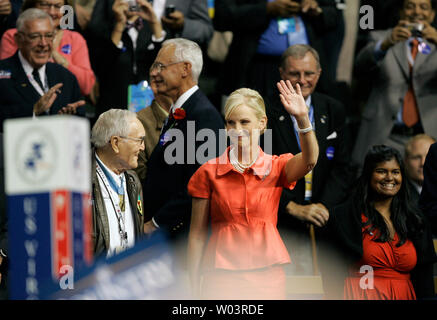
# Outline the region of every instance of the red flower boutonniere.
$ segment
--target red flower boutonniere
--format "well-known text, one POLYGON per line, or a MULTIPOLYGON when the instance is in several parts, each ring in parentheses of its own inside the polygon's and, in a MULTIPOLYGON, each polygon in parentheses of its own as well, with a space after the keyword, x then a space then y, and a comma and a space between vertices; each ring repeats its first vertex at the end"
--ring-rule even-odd
POLYGON ((180 108, 176 108, 173 112, 173 118, 176 120, 181 120, 185 118, 186 117, 186 113, 184 109, 180 108))

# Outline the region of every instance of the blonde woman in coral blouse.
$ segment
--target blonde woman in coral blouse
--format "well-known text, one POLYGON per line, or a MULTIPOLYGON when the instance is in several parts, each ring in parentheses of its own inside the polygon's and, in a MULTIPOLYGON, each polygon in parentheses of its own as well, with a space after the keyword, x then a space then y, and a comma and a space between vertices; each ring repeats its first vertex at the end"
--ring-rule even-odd
MULTIPOLYGON (((60 64, 71 72, 76 76, 81 92, 85 96, 89 95, 95 83, 96 78, 90 64, 88 49, 85 39, 77 32, 60 28, 60 22, 62 17, 61 8, 64 4, 64 0, 24 0, 21 10, 22 12, 29 8, 38 8, 48 13, 51 17, 55 25, 56 33, 53 43, 53 47, 52 58, 54 62, 60 64)), ((17 29, 13 28, 6 31, 3 35, 0 46, 0 60, 8 58, 15 54, 17 50, 17 45, 14 39, 17 29)))
POLYGON ((318 145, 308 117, 308 110, 299 86, 294 90, 290 82, 281 81, 277 84, 283 106, 291 116, 295 118, 301 130, 299 135, 303 151, 297 155, 287 154, 276 156, 265 154, 259 146, 260 135, 266 130, 267 120, 263 98, 256 91, 244 88, 235 91, 229 96, 225 108, 226 129, 232 145, 218 158, 210 160, 199 168, 189 181, 188 190, 193 199, 191 223, 188 244, 188 269, 194 297, 208 299, 286 299, 285 287, 286 281, 283 264, 290 263, 290 257, 276 227, 279 202, 283 188, 293 188, 296 182, 315 166, 318 156, 318 145), (211 234, 208 240, 208 224, 209 220, 211 224, 211 234))

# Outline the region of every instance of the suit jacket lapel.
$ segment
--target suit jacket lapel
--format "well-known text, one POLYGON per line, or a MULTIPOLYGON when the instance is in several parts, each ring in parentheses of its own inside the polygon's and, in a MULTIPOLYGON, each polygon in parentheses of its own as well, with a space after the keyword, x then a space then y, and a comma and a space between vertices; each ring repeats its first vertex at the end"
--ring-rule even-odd
MULTIPOLYGON (((46 66, 46 73, 48 88, 49 89, 55 85, 62 82, 62 78, 61 80, 58 76, 58 74, 54 69, 54 64, 50 63, 47 63, 46 66)), ((61 89, 62 91, 62 86, 61 89)))
POLYGON ((407 79, 409 79, 410 75, 409 68, 409 64, 405 44, 405 42, 401 42, 392 47, 392 51, 395 57, 397 63, 398 63, 406 78, 407 79))
MULTIPOLYGON (((415 60, 414 65, 413 71, 417 71, 424 63, 428 58, 431 55, 429 54, 423 54, 419 52, 418 53, 415 60)), ((425 40, 425 43, 429 45, 431 49, 431 52, 434 52, 436 49, 435 45, 425 40)))
MULTIPOLYGON (((328 146, 326 138, 330 132, 328 132, 328 124, 330 120, 328 112, 326 105, 324 101, 320 99, 317 93, 312 93, 312 103, 314 110, 314 119, 315 133, 319 147, 320 154, 325 153, 328 146)), ((316 166, 313 171, 312 190, 317 190, 320 179, 317 178, 320 166, 316 166)))
POLYGON ((196 102, 200 97, 201 93, 200 89, 197 89, 185 102, 182 107, 186 111, 187 119, 192 110, 191 110, 195 104, 195 100, 196 102))
POLYGON ((325 103, 320 100, 318 94, 312 94, 312 102, 314 109, 314 114, 315 132, 316 136, 319 146, 320 152, 324 152, 326 144, 326 139, 329 133, 328 130, 328 124, 329 122, 327 109, 325 103))
POLYGON ((98 213, 99 217, 97 219, 101 219, 103 229, 102 233, 106 248, 109 250, 110 241, 109 238, 109 222, 100 186, 99 181, 97 176, 96 165, 96 158, 94 154, 95 150, 93 148, 92 152, 93 156, 92 157, 92 187, 93 195, 94 199, 93 200, 95 208, 94 210, 98 213))
POLYGON ((186 122, 189 117, 193 107, 196 103, 195 103, 199 98, 201 93, 200 89, 198 89, 187 99, 181 107, 185 110, 186 114, 185 118, 180 120, 174 120, 176 119, 170 120, 170 119, 164 128, 163 133, 168 130, 171 125, 173 129, 174 128, 180 128, 181 124, 186 122))
POLYGON ((135 191, 136 185, 135 187, 135 182, 131 176, 126 172, 124 174, 126 183, 127 195, 130 204, 131 210, 132 215, 134 223, 134 228, 135 238, 137 238, 140 234, 141 233, 140 228, 140 220, 137 201, 140 200, 135 198, 136 194, 135 191))
POLYGON ((162 132, 161 132, 158 144, 155 148, 161 152, 163 152, 165 148, 165 145, 161 145, 161 140, 164 136, 167 131, 171 128, 183 130, 182 128, 186 127, 187 117, 188 119, 192 108, 195 103, 195 102, 199 97, 201 93, 200 89, 199 89, 193 93, 185 102, 182 106, 186 113, 186 117, 184 119, 178 120, 167 118, 167 122, 163 127, 162 132))

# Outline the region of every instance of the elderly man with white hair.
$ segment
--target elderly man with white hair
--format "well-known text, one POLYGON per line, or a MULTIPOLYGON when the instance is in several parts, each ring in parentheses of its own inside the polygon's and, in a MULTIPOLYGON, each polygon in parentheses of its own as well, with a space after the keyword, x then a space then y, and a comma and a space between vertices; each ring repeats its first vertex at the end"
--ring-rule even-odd
POLYGON ((93 230, 94 251, 96 255, 106 254, 108 257, 134 246, 135 242, 142 236, 144 223, 143 212, 143 198, 141 184, 134 170, 138 164, 138 154, 144 147, 145 130, 142 124, 137 118, 136 113, 126 110, 112 109, 100 115, 92 129, 91 138, 94 148, 92 164, 93 230))
POLYGON ((0 131, 2 131, 2 122, 6 119, 22 117, 33 117, 56 114, 84 114, 83 108, 78 108, 86 103, 81 98, 80 89, 76 77, 69 71, 60 65, 49 62, 52 54, 53 41, 55 33, 53 21, 49 14, 39 9, 31 8, 21 13, 17 21, 17 31, 15 35, 18 51, 11 57, 0 61, 0 131))
POLYGON ((170 97, 174 103, 170 109, 170 114, 163 127, 158 144, 153 151, 149 159, 146 179, 143 184, 145 195, 147 193, 145 233, 151 233, 160 228, 179 238, 183 234, 186 241, 191 213, 191 198, 188 194, 187 187, 190 178, 202 163, 219 155, 219 130, 224 128, 223 118, 197 85, 203 63, 201 50, 198 44, 187 39, 175 38, 164 42, 150 70, 150 78, 156 85, 158 93, 170 97), (215 139, 212 143, 215 147, 215 152, 211 152, 201 159, 193 159, 198 153, 199 147, 203 142, 196 142, 194 138, 202 130, 207 128, 215 139), (177 163, 171 163, 166 155, 170 154, 175 149, 175 157, 183 161, 177 163), (170 129, 178 129, 184 139, 173 139, 170 129))

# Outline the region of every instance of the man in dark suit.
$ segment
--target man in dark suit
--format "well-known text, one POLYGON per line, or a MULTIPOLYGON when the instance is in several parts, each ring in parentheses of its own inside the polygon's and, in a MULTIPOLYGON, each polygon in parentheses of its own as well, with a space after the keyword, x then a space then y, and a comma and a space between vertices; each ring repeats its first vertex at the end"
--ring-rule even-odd
MULTIPOLYGON (((348 166, 350 149, 349 144, 345 136, 345 113, 343 105, 339 102, 328 96, 314 92, 316 86, 322 71, 320 66, 318 54, 313 48, 307 45, 293 45, 283 53, 281 65, 279 69, 280 75, 283 80, 288 80, 294 85, 299 84, 309 109, 309 114, 319 145, 320 152, 316 167, 311 173, 297 182, 296 186, 292 191, 284 190, 281 199, 279 210, 279 228, 287 239, 290 230, 304 232, 304 238, 308 238, 307 227, 298 220, 311 223, 319 227, 325 224, 329 216, 329 209, 343 200, 345 196, 349 179, 348 166)), ((291 153, 296 154, 300 152, 299 140, 295 128, 294 119, 284 112, 278 96, 271 95, 267 100, 266 106, 268 117, 268 125, 272 130, 272 148, 273 154, 291 153)), ((289 248, 292 255, 299 250, 294 246, 289 248)))
POLYGON ((19 49, 15 55, 7 59, 0 61, 0 131, 2 131, 2 124, 5 119, 21 117, 29 117, 47 114, 76 114, 76 108, 86 103, 81 99, 80 90, 76 78, 70 71, 57 64, 48 62, 51 56, 54 33, 53 23, 50 16, 42 10, 36 9, 28 9, 21 14, 17 21, 17 32, 15 39, 19 49))
MULTIPOLYGON (((340 19, 341 11, 336 8, 334 0, 276 0, 272 1, 262 0, 215 0, 215 9, 214 26, 217 31, 233 31, 233 40, 224 64, 224 69, 219 82, 220 89, 224 95, 228 95, 237 88, 248 87, 256 90, 263 96, 271 94, 276 94, 277 90, 275 85, 279 78, 277 70, 282 52, 291 45, 305 43, 314 47, 320 54, 322 68, 326 70, 332 66, 325 63, 321 38, 327 31, 335 29, 340 19)), ((335 81, 326 76, 335 72, 325 72, 322 76, 320 85, 326 91, 331 81, 335 81)))
POLYGON ((204 161, 200 161, 197 156, 197 152, 201 143, 194 141, 198 132, 203 129, 209 129, 215 140, 215 151, 208 154, 207 159, 215 158, 219 153, 218 143, 219 130, 224 128, 223 120, 216 109, 199 89, 197 85, 203 62, 201 48, 195 43, 186 39, 179 38, 165 41, 150 70, 151 79, 156 83, 157 91, 170 97, 174 103, 170 110, 170 115, 164 124, 158 144, 153 151, 148 162, 148 169, 143 188, 146 199, 145 204, 147 218, 152 219, 145 223, 145 233, 151 233, 161 227, 172 235, 183 234, 188 230, 191 213, 191 199, 187 192, 187 184, 192 175, 204 161), (172 131, 168 129, 176 129, 183 135, 172 140, 172 131), (180 160, 173 163, 173 151, 177 151, 175 157, 180 160))
POLYGON ((430 221, 434 239, 437 238, 437 143, 433 143, 428 152, 425 162, 423 170, 424 175, 424 179, 422 191, 420 197, 419 204, 424 213, 427 215, 430 221))
POLYGON ((418 202, 419 200, 419 196, 422 190, 424 178, 423 170, 426 157, 430 147, 436 140, 432 137, 426 134, 419 134, 409 139, 405 146, 405 152, 404 156, 405 170, 408 178, 414 187, 413 199, 418 202))

